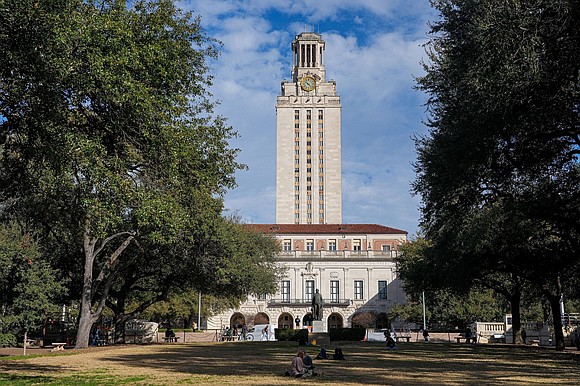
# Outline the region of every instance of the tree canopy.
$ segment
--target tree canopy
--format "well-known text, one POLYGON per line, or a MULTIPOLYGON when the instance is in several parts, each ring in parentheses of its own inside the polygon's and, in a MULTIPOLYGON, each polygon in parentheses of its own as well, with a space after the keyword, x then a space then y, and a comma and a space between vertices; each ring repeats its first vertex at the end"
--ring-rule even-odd
POLYGON ((580 137, 580 6, 579 0, 519 0, 500 2, 490 1, 439 0, 431 2, 441 15, 441 19, 432 25, 431 39, 427 47, 428 60, 425 64, 426 75, 418 79, 418 88, 429 93, 429 134, 416 140, 418 155, 414 191, 422 197, 422 226, 426 237, 431 240, 435 254, 449 265, 468 267, 469 278, 494 269, 501 274, 514 275, 535 284, 552 305, 557 345, 563 347, 558 304, 567 277, 577 275, 579 266, 580 196, 580 171, 578 160, 580 137))
MULTIPOLYGON (((188 261, 187 270, 166 272, 163 264, 158 267, 163 281, 168 282, 187 273, 217 292, 225 287, 219 287, 228 270, 236 270, 235 261, 269 267, 273 250, 248 259, 249 250, 235 254, 221 253, 233 250, 233 241, 225 228, 236 226, 222 219, 223 193, 235 187, 234 172, 245 167, 236 161, 237 150, 230 147, 228 141, 237 134, 213 109, 215 105, 208 90, 212 83, 206 59, 218 57, 219 44, 204 33, 197 17, 183 12, 170 0, 139 0, 128 2, 120 0, 0 0, 0 148, 0 189, 1 213, 4 218, 18 218, 41 232, 43 239, 62 251, 56 264, 66 269, 81 300, 77 347, 87 346, 89 330, 104 308, 109 292, 131 264, 154 264, 166 259, 172 266, 184 268, 181 259, 188 261)), ((230 291, 249 292, 255 283, 252 272, 262 275, 262 279, 272 280, 274 276, 250 269, 230 277, 230 291)))

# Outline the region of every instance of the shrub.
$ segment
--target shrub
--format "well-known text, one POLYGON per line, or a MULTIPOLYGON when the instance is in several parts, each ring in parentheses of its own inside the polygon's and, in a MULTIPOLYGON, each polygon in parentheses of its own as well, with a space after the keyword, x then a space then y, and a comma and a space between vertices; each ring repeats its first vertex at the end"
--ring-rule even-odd
POLYGON ((3 347, 13 347, 17 346, 17 340, 15 335, 13 334, 8 334, 10 333, 4 334, 0 333, 0 346, 3 347))
POLYGON ((303 340, 304 342, 308 342, 308 329, 275 329, 275 336, 278 341, 298 341, 303 340))
POLYGON ((333 341, 360 341, 364 339, 366 334, 366 328, 332 328, 329 330, 330 340, 333 341))

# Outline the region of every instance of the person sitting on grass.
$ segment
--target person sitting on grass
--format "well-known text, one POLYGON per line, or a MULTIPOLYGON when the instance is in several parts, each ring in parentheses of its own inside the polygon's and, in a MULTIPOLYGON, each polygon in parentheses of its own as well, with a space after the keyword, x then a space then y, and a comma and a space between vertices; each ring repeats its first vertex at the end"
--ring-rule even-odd
POLYGON ((396 349, 396 343, 392 336, 388 336, 387 341, 387 347, 389 350, 393 350, 396 349))
POLYGON ((316 359, 329 359, 325 348, 321 348, 319 353, 316 357, 316 359))
POLYGON ((333 358, 335 360, 345 360, 345 357, 341 348, 335 348, 335 352, 333 358))
POLYGON ((299 378, 305 375, 306 371, 303 360, 305 354, 304 350, 300 349, 296 355, 292 360, 291 369, 285 373, 288 376, 299 378))
POLYGON ((303 361, 304 367, 307 372, 312 372, 313 374, 314 367, 312 358, 305 352, 304 354, 303 361))

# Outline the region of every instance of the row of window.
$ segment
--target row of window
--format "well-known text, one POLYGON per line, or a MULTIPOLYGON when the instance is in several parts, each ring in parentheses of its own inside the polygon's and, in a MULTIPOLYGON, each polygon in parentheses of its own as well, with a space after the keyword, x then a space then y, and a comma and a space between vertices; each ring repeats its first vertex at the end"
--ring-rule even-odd
MULTIPOLYGON (((295 211, 294 215, 295 219, 294 223, 300 223, 301 214, 300 210, 300 133, 301 124, 300 117, 300 110, 294 110, 295 138, 295 211)), ((311 212, 312 208, 310 204, 311 199, 312 183, 311 171, 312 161, 312 110, 306 110, 306 159, 307 165, 306 188, 309 199, 306 216, 306 222, 311 224, 313 216, 311 212)), ((318 112, 318 147, 319 171, 318 190, 320 194, 324 192, 324 173, 323 164, 324 148, 323 120, 324 116, 322 108, 318 112)), ((324 224, 324 202, 321 198, 319 207, 318 222, 324 224)))
MULTIPOLYGON (((315 244, 314 239, 306 239, 306 251, 315 251, 315 244)), ((356 239, 352 241, 352 251, 361 251, 361 239, 356 239)), ((337 251, 337 239, 328 240, 328 251, 337 251)), ((288 239, 283 240, 283 251, 292 251, 292 241, 288 239)), ((387 244, 381 246, 381 252, 391 252, 391 246, 387 244)), ((321 250, 324 250, 324 244, 321 245, 321 250)), ((311 209, 311 205, 308 203, 308 209, 311 209)), ((321 204, 319 209, 323 209, 323 204, 321 204)), ((299 246, 296 246, 297 251, 299 246)), ((369 246, 370 249, 370 243, 369 246)))
MULTIPOLYGON (((338 303, 340 300, 340 281, 336 280, 330 280, 330 297, 329 299, 330 303, 338 303)), ((290 302, 291 300, 290 294, 291 292, 290 280, 283 280, 281 283, 281 292, 282 302, 290 302)), ((364 282, 361 280, 354 280, 354 291, 353 295, 355 300, 364 300, 364 282)), ((305 280, 304 297, 304 301, 308 302, 314 295, 315 291, 314 284, 314 280, 305 280)), ((378 280, 377 285, 378 290, 377 295, 378 299, 387 300, 387 280, 378 280)))

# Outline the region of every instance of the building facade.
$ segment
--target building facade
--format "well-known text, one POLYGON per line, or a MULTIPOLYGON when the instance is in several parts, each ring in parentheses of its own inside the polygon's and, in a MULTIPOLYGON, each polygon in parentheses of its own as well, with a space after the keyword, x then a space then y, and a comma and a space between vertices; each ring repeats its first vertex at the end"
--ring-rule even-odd
POLYGON ((318 33, 301 33, 292 41, 292 81, 282 81, 281 94, 277 100, 276 224, 252 224, 247 226, 255 231, 274 235, 280 244, 282 251, 276 258, 285 272, 274 295, 251 295, 240 307, 209 318, 206 328, 213 329, 246 325, 273 324, 280 328, 312 325, 311 299, 318 288, 324 298, 323 317, 324 329, 357 326, 384 328, 389 326, 387 312, 392 305, 403 303, 407 300, 397 275, 395 259, 400 245, 407 242, 407 231, 374 224, 342 224, 341 161, 341 104, 334 81, 327 81, 324 60, 325 42, 318 33))
POLYGON ((341 102, 337 93, 335 81, 327 81, 324 62, 325 42, 317 33, 301 33, 292 43, 292 55, 293 61, 291 81, 281 81, 281 94, 277 99, 277 131, 276 224, 342 224, 341 165, 341 102))

